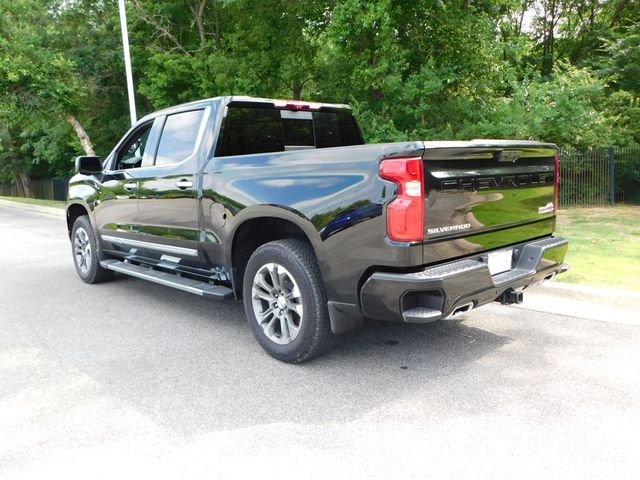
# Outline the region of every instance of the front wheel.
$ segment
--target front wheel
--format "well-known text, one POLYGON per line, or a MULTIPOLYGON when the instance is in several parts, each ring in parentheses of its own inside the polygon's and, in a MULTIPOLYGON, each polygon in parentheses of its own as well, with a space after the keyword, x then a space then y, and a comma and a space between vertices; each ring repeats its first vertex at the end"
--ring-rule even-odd
POLYGON ((244 275, 243 290, 243 300, 250 327, 259 344, 274 358, 289 363, 300 363, 311 359, 325 352, 330 346, 332 338, 325 290, 313 250, 307 242, 295 238, 270 242, 258 248, 250 258, 244 275))
POLYGON ((88 216, 79 216, 74 223, 71 236, 72 248, 74 263, 78 274, 83 281, 90 284, 100 283, 113 278, 113 272, 105 269, 100 266, 97 247, 97 242, 90 222, 88 216))

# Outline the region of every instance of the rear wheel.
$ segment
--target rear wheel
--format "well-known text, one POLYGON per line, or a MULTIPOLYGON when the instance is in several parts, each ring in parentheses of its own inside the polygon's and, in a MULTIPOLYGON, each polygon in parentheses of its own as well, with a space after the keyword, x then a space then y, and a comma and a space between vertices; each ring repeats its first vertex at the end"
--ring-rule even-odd
POLYGON ((97 254, 97 242, 88 217, 86 216, 79 216, 74 223, 71 236, 72 248, 74 263, 78 274, 83 281, 90 284, 98 283, 110 280, 113 276, 113 272, 102 268, 99 263, 99 258, 97 254))
POLYGON ((250 327, 257 340, 264 349, 276 359, 290 363, 300 363, 311 359, 323 353, 330 347, 332 338, 328 313, 326 295, 318 266, 313 251, 307 242, 295 238, 270 242, 258 248, 250 258, 245 271, 243 286, 243 294, 244 304, 250 327))

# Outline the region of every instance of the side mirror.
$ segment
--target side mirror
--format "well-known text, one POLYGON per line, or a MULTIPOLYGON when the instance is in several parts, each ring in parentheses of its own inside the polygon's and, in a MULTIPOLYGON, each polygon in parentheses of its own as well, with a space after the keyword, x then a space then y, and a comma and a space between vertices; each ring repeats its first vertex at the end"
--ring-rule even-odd
POLYGON ((101 158, 97 156, 76 156, 75 167, 77 172, 81 174, 90 175, 97 174, 102 172, 102 167, 101 158))

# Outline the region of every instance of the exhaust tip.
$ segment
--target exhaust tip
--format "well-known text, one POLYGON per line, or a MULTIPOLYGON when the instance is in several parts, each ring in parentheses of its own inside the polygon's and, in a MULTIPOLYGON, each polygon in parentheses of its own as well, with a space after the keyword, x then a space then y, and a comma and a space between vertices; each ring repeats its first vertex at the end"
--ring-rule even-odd
POLYGON ((469 302, 469 303, 464 304, 457 307, 453 310, 454 311, 445 318, 449 319, 452 318, 456 316, 461 315, 470 311, 474 308, 474 304, 473 302, 469 302))

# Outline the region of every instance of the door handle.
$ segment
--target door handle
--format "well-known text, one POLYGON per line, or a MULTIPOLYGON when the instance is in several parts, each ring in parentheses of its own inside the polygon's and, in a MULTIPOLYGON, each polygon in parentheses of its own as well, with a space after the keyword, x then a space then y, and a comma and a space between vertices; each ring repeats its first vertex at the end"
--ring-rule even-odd
POLYGON ((137 185, 136 183, 127 183, 123 185, 124 189, 128 191, 132 191, 136 189, 137 185))
POLYGON ((180 189, 184 190, 192 187, 193 185, 194 184, 190 181, 183 179, 178 181, 177 181, 175 185, 180 189))

